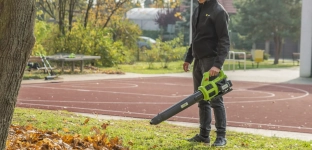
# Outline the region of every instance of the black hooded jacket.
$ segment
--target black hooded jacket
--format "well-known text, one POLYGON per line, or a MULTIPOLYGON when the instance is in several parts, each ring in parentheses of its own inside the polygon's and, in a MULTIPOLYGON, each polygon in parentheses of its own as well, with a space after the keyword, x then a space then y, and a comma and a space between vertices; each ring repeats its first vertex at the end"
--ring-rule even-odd
POLYGON ((227 57, 230 45, 228 30, 228 23, 229 17, 222 5, 217 2, 217 0, 206 0, 205 3, 199 5, 194 11, 192 19, 192 42, 188 50, 187 55, 185 61, 186 62, 192 63, 193 59, 212 58, 216 58, 213 66, 217 67, 217 68, 221 69, 226 58, 227 57))

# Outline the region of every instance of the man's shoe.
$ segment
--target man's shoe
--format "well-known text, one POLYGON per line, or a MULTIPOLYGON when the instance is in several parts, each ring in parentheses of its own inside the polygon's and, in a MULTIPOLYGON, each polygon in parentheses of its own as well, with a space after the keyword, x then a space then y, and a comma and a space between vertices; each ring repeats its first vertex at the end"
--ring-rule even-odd
POLYGON ((217 137, 215 141, 212 145, 212 146, 219 147, 225 146, 227 143, 227 142, 226 138, 222 137, 217 137))
POLYGON ((208 138, 210 137, 206 138, 198 134, 195 135, 195 136, 189 139, 187 139, 187 141, 192 142, 202 142, 206 144, 209 144, 210 142, 210 138, 208 138))

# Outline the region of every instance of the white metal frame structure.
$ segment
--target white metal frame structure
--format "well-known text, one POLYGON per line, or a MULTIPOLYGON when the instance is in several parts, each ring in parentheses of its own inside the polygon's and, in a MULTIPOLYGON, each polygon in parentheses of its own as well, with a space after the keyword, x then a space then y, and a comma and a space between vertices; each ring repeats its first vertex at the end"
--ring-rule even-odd
POLYGON ((228 67, 230 70, 231 68, 231 63, 233 66, 233 71, 235 71, 235 66, 236 62, 243 61, 244 65, 244 70, 246 70, 246 53, 244 52, 239 52, 229 51, 228 57, 227 61, 229 62, 228 67), (245 57, 244 58, 243 60, 237 60, 235 57, 236 54, 241 54, 245 57))

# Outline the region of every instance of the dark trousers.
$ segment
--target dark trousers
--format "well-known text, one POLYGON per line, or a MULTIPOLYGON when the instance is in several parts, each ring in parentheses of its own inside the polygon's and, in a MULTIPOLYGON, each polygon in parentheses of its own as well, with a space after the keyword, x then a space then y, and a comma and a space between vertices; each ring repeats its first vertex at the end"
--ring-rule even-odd
MULTIPOLYGON (((223 101, 223 97, 219 98, 209 102, 209 101, 202 100, 198 102, 199 111, 200 125, 200 135, 204 136, 208 136, 210 135, 211 127, 212 116, 211 112, 211 108, 213 108, 215 119, 215 126, 217 130, 217 136, 225 137, 226 127, 226 113, 223 101)), ((208 72, 212 66, 213 68, 214 58, 205 58, 203 59, 195 59, 193 70, 193 75, 194 91, 197 91, 199 86, 201 85, 201 82, 203 77, 203 73, 208 72)), ((210 77, 210 80, 212 80, 216 77, 210 77)))

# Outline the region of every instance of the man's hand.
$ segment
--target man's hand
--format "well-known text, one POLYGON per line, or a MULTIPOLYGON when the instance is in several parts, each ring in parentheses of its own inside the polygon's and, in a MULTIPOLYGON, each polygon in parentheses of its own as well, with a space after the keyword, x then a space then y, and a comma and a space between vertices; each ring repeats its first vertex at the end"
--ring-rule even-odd
POLYGON ((189 69, 190 63, 186 62, 185 62, 184 61, 183 68, 185 72, 187 72, 191 69, 189 69))
POLYGON ((209 71, 210 76, 217 76, 220 71, 220 69, 216 67, 212 67, 209 71))

